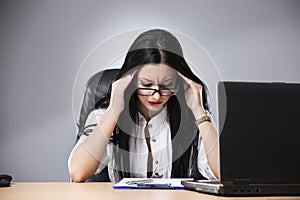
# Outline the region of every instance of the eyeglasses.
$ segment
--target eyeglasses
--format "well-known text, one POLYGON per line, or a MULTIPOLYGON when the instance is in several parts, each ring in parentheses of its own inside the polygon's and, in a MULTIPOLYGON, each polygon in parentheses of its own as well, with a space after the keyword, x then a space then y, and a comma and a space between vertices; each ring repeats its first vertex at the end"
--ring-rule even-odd
POLYGON ((176 95, 177 91, 177 89, 172 89, 166 88, 158 89, 160 90, 149 88, 138 88, 137 90, 137 94, 141 96, 153 96, 157 91, 160 95, 161 96, 171 96, 176 95))

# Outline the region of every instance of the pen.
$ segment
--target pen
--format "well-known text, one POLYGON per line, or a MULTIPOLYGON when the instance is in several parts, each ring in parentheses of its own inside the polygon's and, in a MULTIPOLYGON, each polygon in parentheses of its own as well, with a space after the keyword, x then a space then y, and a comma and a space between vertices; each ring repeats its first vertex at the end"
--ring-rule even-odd
POLYGON ((143 180, 139 180, 127 181, 126 184, 131 185, 140 184, 149 183, 153 181, 152 179, 141 179, 143 180))
POLYGON ((137 186, 141 186, 154 187, 170 187, 171 185, 171 183, 138 183, 137 186))

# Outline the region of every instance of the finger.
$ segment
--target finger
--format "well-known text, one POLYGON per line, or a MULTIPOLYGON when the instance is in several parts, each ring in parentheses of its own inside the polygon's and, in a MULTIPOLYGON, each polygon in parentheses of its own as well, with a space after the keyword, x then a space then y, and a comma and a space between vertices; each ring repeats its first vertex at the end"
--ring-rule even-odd
POLYGON ((184 78, 185 88, 184 86, 185 90, 186 90, 190 88, 195 92, 202 91, 202 85, 188 78, 181 74, 182 73, 177 72, 180 77, 182 77, 183 80, 184 78))
POLYGON ((137 73, 137 69, 136 69, 130 74, 133 76, 137 73))
POLYGON ((186 81, 190 80, 179 72, 177 72, 177 73, 180 77, 186 81))
POLYGON ((193 81, 185 76, 178 72, 178 74, 185 82, 189 84, 193 83, 193 81))
POLYGON ((184 80, 183 83, 185 91, 186 90, 190 87, 188 81, 190 80, 188 78, 183 75, 179 72, 177 72, 180 77, 184 80))
POLYGON ((193 85, 194 83, 194 81, 193 81, 180 73, 181 72, 177 72, 180 77, 189 85, 193 85))
POLYGON ((127 75, 129 76, 134 76, 136 74, 137 70, 136 68, 135 70, 134 70, 127 75))
POLYGON ((137 70, 135 70, 130 73, 123 76, 119 79, 113 81, 113 86, 114 84, 116 88, 117 86, 119 89, 119 87, 123 88, 124 87, 126 88, 130 82, 131 82, 133 78, 136 73, 137 70))
POLYGON ((137 71, 137 69, 134 70, 134 71, 129 74, 128 74, 127 78, 129 82, 131 82, 137 71))
POLYGON ((127 82, 127 81, 131 81, 136 73, 138 71, 136 70, 132 71, 132 72, 125 75, 118 80, 123 80, 127 82))

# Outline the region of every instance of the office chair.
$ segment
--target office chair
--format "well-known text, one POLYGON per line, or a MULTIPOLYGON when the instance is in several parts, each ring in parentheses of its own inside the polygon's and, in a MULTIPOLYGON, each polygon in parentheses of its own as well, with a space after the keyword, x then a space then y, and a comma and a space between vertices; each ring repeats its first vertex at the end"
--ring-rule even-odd
MULTIPOLYGON (((110 85, 119 72, 119 69, 108 69, 99 72, 92 76, 87 82, 80 113, 79 118, 77 125, 78 129, 76 141, 77 142, 81 135, 84 134, 84 128, 88 115, 95 109, 100 107, 103 108, 107 108, 108 103, 105 97, 109 89, 110 85)), ((108 173, 107 165, 100 173, 92 176, 84 182, 105 182, 110 181, 108 173)))

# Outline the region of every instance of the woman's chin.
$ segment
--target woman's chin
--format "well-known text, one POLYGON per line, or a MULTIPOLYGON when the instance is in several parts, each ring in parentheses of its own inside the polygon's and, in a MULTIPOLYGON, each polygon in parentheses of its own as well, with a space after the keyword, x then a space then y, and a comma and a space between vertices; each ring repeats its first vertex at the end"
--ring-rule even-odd
POLYGON ((148 107, 149 113, 152 113, 150 114, 154 113, 155 114, 161 111, 164 107, 162 105, 158 105, 156 106, 152 106, 148 107))

